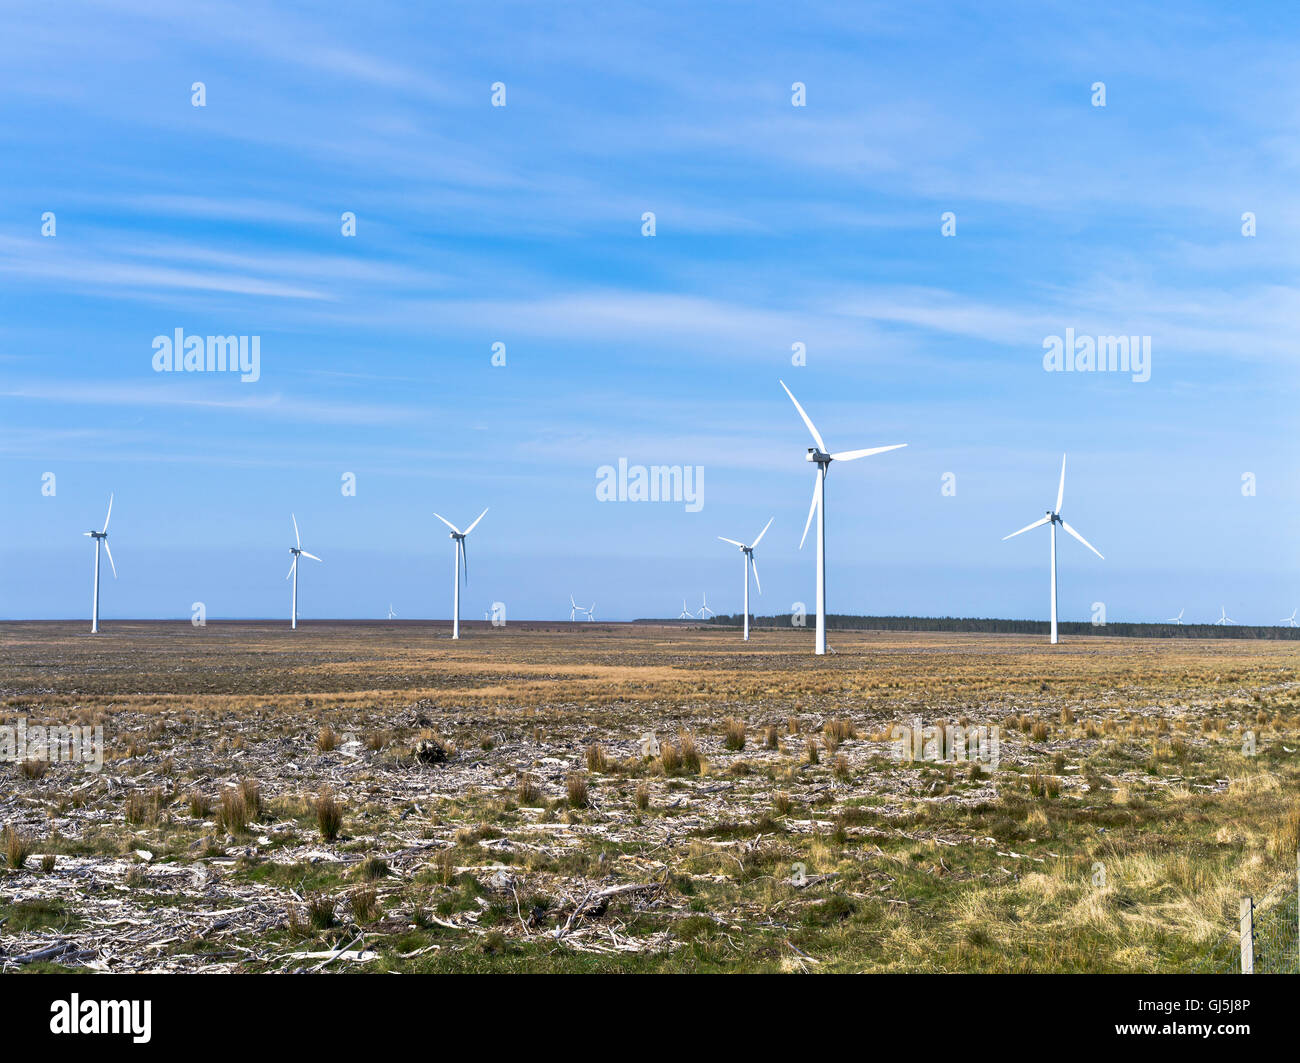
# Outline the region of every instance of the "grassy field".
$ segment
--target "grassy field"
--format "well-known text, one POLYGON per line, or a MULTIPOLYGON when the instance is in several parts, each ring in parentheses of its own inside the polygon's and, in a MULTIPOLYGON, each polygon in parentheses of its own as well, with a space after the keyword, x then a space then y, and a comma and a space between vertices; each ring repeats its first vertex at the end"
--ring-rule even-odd
POLYGON ((92 639, 81 624, 0 624, 0 725, 103 725, 103 771, 65 763, 0 763, 0 966, 22 969, 177 970, 559 971, 1181 971, 1228 963, 1238 901, 1293 878, 1300 835, 1300 647, 1288 642, 1083 639, 1050 648, 1042 637, 834 632, 835 657, 812 658, 810 631, 762 631, 746 646, 734 632, 593 624, 475 626, 456 644, 436 625, 395 623, 285 625, 117 623, 92 639), (998 728, 997 762, 930 761, 903 753, 896 728, 921 724, 998 728))

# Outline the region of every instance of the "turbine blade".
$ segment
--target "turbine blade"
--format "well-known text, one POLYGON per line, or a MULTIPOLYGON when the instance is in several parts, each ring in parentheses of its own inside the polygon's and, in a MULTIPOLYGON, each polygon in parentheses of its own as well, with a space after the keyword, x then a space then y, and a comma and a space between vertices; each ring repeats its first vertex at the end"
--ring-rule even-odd
POLYGON ((825 452, 827 448, 819 432, 803 408, 783 381, 779 381, 794 405, 800 416, 809 430, 815 441, 819 450, 825 452))
POLYGON ((1060 513, 1062 506, 1065 480, 1066 460, 1066 455, 1063 454, 1061 473, 1056 504, 1054 512, 1060 513))
POLYGON ((815 474, 814 490, 808 516, 803 534, 800 543, 801 550, 811 525, 812 520, 820 501, 821 482, 821 472, 819 468, 815 474))
POLYGON ((463 582, 467 585, 468 579, 468 569, 466 540, 462 538, 457 541, 461 558, 463 578, 463 582))
POLYGON ((299 530, 296 520, 296 515, 291 513, 291 519, 292 519, 295 532, 296 546, 301 548, 301 542, 299 530))
POLYGON ((1002 541, 1005 541, 1049 522, 1050 517, 1046 516, 1008 535, 1003 537, 1002 541))
POLYGON ((759 578, 755 560, 750 556, 750 562, 758 592, 761 596, 761 585, 759 578))
POLYGON ((111 492, 106 518, 102 530, 106 533, 109 525, 113 503, 114 496, 111 492))
POLYGON ((743 548, 743 544, 733 539, 725 538, 727 537, 718 536, 717 538, 722 541, 726 542, 735 546, 739 548, 743 548))
POLYGON ((447 526, 454 532, 457 534, 461 534, 458 528, 445 518, 435 512, 434 516, 447 526))
POLYGON ((319 562, 323 562, 324 560, 311 553, 304 550, 301 555, 319 562))
POLYGON ((464 535, 468 535, 484 517, 488 511, 486 507, 483 512, 477 517, 465 531, 464 535))
POLYGON ((1097 550, 1072 527, 1067 523, 1062 520, 1062 526, 1066 532, 1075 538, 1103 560, 1105 558, 1097 550))
POLYGON ((297 564, 298 560, 297 555, 294 555, 293 561, 291 562, 291 566, 289 571, 286 576, 287 581, 293 574, 297 564))
POLYGON ((891 445, 831 454, 832 460, 839 461, 848 461, 906 447, 907 444, 891 445))
POLYGON ((773 516, 767 523, 751 545, 751 549, 757 546, 775 519, 773 516))
POLYGON ((117 575, 113 558, 108 542, 107 537, 103 541, 106 553, 113 573, 114 579, 116 579, 117 575))

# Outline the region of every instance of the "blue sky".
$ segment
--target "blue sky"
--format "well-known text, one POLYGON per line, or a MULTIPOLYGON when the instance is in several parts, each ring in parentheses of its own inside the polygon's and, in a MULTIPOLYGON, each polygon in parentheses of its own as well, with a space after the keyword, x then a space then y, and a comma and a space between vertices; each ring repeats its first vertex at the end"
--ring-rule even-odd
POLYGON ((104 617, 187 616, 196 600, 214 617, 287 615, 290 511, 325 562, 303 576, 304 617, 448 617, 452 548, 434 510, 461 524, 492 507, 471 538, 466 617, 504 600, 509 618, 567 618, 570 592, 610 619, 677 614, 683 597, 738 612, 741 561, 716 535, 747 539, 776 517, 758 555, 765 614, 813 600, 813 549, 797 550, 812 488, 805 431, 777 382, 786 380, 835 450, 907 442, 907 449, 831 469, 828 485, 829 609, 837 612, 1046 617, 1047 535, 999 541, 1052 504, 1062 452, 1070 454, 1064 514, 1107 558, 1062 540, 1061 615, 1084 620, 1099 600, 1113 619, 1206 618, 1271 623, 1300 604, 1296 336, 1300 324, 1296 13, 1287 5, 1035 4, 391 4, 8 3, 0 69, 0 617, 49 619, 88 613, 92 551, 84 537, 116 491, 111 537, 121 579, 104 589, 104 617), (153 338, 174 332, 260 336, 261 378, 153 372, 153 338), (1151 377, 1045 372, 1042 341, 1065 332, 1151 336, 1151 377), (704 506, 596 501, 596 469, 618 461, 704 466, 704 506), (341 235, 342 212, 356 212, 357 236, 341 235), (943 212, 956 213, 957 235, 940 235, 943 212), (791 106, 793 82, 806 84, 806 107, 791 106), (791 344, 806 344, 807 365, 791 365, 791 344), (193 82, 205 83, 206 107, 191 106, 193 82))

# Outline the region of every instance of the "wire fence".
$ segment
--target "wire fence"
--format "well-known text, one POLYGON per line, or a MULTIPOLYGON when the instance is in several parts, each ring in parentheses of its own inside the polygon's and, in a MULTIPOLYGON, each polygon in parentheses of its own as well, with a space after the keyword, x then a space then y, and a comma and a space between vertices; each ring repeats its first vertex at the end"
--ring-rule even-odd
POLYGON ((1238 924, 1210 946, 1200 960, 1190 968, 1190 973, 1239 973, 1272 974, 1300 973, 1300 870, 1259 899, 1243 897, 1238 924))

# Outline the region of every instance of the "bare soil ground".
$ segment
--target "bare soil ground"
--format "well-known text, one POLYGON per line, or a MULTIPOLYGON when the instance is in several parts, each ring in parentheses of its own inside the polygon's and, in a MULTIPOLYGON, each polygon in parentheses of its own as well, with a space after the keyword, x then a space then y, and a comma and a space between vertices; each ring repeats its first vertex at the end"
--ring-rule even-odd
POLYGON ((1300 834, 1300 647, 1282 642, 1083 639, 1050 648, 1042 638, 956 634, 833 633, 834 657, 813 658, 810 631, 758 631, 748 645, 729 631, 590 624, 474 626, 456 643, 439 624, 393 623, 307 625, 116 623, 94 638, 79 624, 0 624, 0 725, 102 724, 106 747, 102 772, 69 763, 0 762, 0 969, 125 971, 488 970, 1192 970, 1226 962, 1238 898, 1293 879, 1300 834), (921 723, 999 728, 997 764, 929 760, 901 753, 895 728, 921 723))

